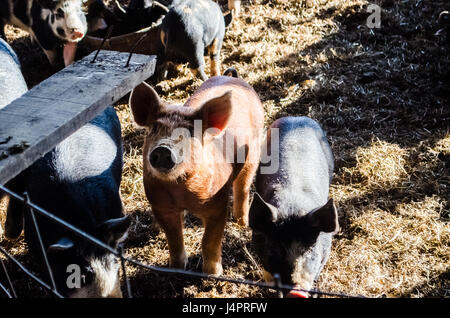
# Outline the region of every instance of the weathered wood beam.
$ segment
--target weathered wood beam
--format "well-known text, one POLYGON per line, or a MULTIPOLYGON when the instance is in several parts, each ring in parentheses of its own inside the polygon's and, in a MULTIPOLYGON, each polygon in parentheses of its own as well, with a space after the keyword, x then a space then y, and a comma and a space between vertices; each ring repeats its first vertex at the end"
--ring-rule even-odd
POLYGON ((129 54, 112 51, 101 51, 93 64, 91 61, 95 52, 55 74, 30 90, 25 94, 0 110, 0 184, 4 184, 25 169, 71 134, 91 120, 108 106, 120 99, 135 87, 154 73, 156 61, 154 56, 134 54, 128 66, 125 67, 129 54))

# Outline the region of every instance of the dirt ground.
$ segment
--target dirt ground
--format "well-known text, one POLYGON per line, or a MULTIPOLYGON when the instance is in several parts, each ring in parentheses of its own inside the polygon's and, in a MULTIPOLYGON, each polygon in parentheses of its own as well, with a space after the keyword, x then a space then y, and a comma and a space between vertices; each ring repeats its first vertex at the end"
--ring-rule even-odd
MULTIPOLYGON (((450 293, 450 106, 449 46, 444 36, 436 36, 438 14, 450 8, 447 1, 412 0, 408 1, 380 0, 370 2, 381 6, 381 27, 372 29, 366 26, 368 0, 307 0, 244 0, 241 16, 234 20, 226 35, 222 52, 222 71, 231 65, 254 87, 263 102, 267 124, 282 116, 308 116, 318 121, 326 132, 335 157, 335 169, 330 194, 335 200, 339 211, 340 232, 334 238, 331 256, 316 286, 318 290, 373 297, 448 297, 450 293)), ((154 223, 143 189, 141 148, 145 132, 133 124, 125 97, 115 105, 122 123, 125 155, 125 164, 121 192, 126 211, 134 220, 126 248, 127 255, 153 265, 166 266, 169 258, 165 236, 154 223)), ((128 272, 134 297, 276 297, 275 291, 227 283, 215 283, 158 274, 129 265, 128 272)), ((226 227, 223 252, 224 276, 262 281, 262 273, 250 246, 250 230, 229 221, 226 227)), ((7 26, 7 37, 21 59, 26 80, 30 88, 53 73, 38 45, 32 44, 26 32, 7 26)), ((202 83, 192 77, 185 65, 176 77, 159 83, 156 88, 165 101, 181 103, 202 83)), ((188 270, 201 271, 201 238, 203 231, 199 221, 191 216, 186 216, 185 241, 190 256, 188 270)), ((8 263, 22 297, 48 297, 41 289, 8 263)), ((31 267, 24 241, 14 242, 3 240, 0 244, 31 267)), ((4 212, 4 201, 0 212, 4 212)))

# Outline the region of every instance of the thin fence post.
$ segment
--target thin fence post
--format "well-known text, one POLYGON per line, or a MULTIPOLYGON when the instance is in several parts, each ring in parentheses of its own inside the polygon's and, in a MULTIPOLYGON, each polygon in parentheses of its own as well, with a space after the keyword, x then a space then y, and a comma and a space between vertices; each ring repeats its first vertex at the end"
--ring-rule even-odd
POLYGON ((123 246, 121 243, 118 247, 118 251, 120 254, 120 259, 123 273, 126 285, 127 293, 128 298, 132 298, 131 287, 127 274, 126 268, 125 259, 123 255, 123 246))
POLYGON ((13 297, 8 290, 4 285, 0 283, 0 290, 1 290, 6 294, 8 298, 13 298, 13 297))
POLYGON ((6 277, 12 293, 12 295, 14 298, 18 298, 13 285, 8 272, 2 258, 0 258, 0 261, 2 265, 3 271, 4 269, 5 275, 6 277))
POLYGON ((274 277, 275 285, 275 286, 277 290, 277 297, 279 298, 283 298, 283 293, 281 289, 281 278, 279 274, 277 273, 275 273, 273 277, 274 277))
POLYGON ((35 228, 39 243, 44 259, 49 275, 52 285, 54 291, 57 292, 56 284, 54 278, 52 270, 48 260, 47 254, 45 249, 39 229, 36 219, 35 214, 33 209, 30 205, 30 201, 29 196, 27 192, 26 191, 23 195, 25 199, 25 203, 28 207, 31 215, 34 227, 35 228))
POLYGON ((98 49, 97 50, 95 55, 91 62, 92 63, 94 63, 97 57, 105 42, 110 36, 114 27, 114 25, 110 25, 98 49))
POLYGON ((130 50, 130 52, 125 67, 128 67, 132 56, 134 52, 134 51, 138 45, 142 40, 148 36, 148 33, 144 33, 134 44, 130 50))

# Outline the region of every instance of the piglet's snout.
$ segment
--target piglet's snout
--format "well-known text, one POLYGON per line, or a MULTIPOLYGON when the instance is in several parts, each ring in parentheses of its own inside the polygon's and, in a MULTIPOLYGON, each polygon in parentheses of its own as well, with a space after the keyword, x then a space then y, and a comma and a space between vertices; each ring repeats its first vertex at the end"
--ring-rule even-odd
POLYGON ((174 152, 169 148, 165 146, 159 146, 155 148, 154 148, 150 154, 150 163, 154 168, 158 170, 167 171, 173 168, 176 164, 178 160, 174 152))
POLYGON ((82 39, 86 35, 87 31, 87 25, 86 20, 84 15, 79 8, 73 7, 67 9, 65 24, 66 22, 66 30, 68 34, 69 40, 74 41, 78 41, 82 39))
POLYGON ((81 39, 84 37, 84 32, 81 32, 83 31, 77 29, 73 29, 71 34, 72 36, 72 40, 76 40, 81 39))

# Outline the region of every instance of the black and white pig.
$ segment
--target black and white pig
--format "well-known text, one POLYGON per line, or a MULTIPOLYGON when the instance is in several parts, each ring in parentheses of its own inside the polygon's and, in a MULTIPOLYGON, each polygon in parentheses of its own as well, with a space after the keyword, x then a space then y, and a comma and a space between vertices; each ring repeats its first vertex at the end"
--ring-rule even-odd
MULTIPOLYGON (((110 105, 106 110, 66 139, 14 179, 7 184, 13 191, 20 193, 27 192, 32 202, 115 248, 126 236, 130 221, 128 217, 124 216, 119 192, 122 170, 122 151, 120 122, 114 109, 110 105)), ((119 264, 114 255, 98 248, 36 213, 42 237, 59 291, 70 297, 120 297, 119 264), (77 286, 69 283, 76 283, 76 277, 69 277, 72 271, 78 270, 82 278, 77 286)), ((11 199, 8 206, 5 233, 7 238, 17 238, 24 227, 26 241, 33 255, 41 256, 35 231, 28 211, 24 210, 21 203, 11 199)))
MULTIPOLYGON (((337 212, 332 199, 328 200, 329 188, 334 167, 333 156, 325 135, 318 123, 308 117, 285 117, 275 121, 269 129, 263 147, 261 163, 256 179, 256 190, 249 214, 249 224, 252 229, 252 244, 264 267, 266 280, 271 281, 275 273, 279 274, 283 284, 293 285, 298 288, 308 290, 312 288, 330 254, 332 237, 339 229, 337 212)), ((287 297, 307 297, 307 293, 300 293, 291 291, 287 297)))
POLYGON ((85 15, 82 9, 82 0, 0 0, 0 36, 6 39, 4 31, 4 26, 9 23, 30 33, 32 37, 42 48, 52 65, 56 65, 60 57, 58 55, 61 45, 63 48, 63 53, 64 65, 68 65, 72 63, 75 57, 77 44, 85 35, 87 31, 87 25, 85 15))
POLYGON ((15 99, 19 97, 24 94, 27 90, 27 86, 21 72, 20 63, 16 54, 13 50, 4 40, 0 38, 0 109, 7 105, 15 99))
POLYGON ((177 62, 180 57, 188 62, 193 74, 204 80, 208 78, 204 69, 205 64, 204 55, 209 55, 211 59, 211 76, 217 76, 221 74, 220 69, 220 53, 225 33, 225 28, 231 21, 231 13, 224 17, 218 4, 210 0, 185 0, 174 3, 162 21, 160 35, 162 44, 165 48, 165 53, 163 59, 167 62, 177 62))
MULTIPOLYGON (((113 247, 125 238, 130 221, 128 217, 124 217, 119 191, 122 169, 121 127, 116 112, 111 106, 106 110, 66 139, 14 179, 8 182, 6 186, 17 193, 28 192, 31 201, 113 247)), ((119 278, 119 264, 113 255, 98 248, 42 217, 37 215, 38 222, 44 245, 47 251, 58 289, 63 294, 74 297, 121 297, 119 278), (68 284, 70 271, 78 268, 80 276, 78 287, 75 278, 72 285, 68 284)), ((26 92, 27 87, 21 73, 17 56, 7 43, 0 38, 0 109, 26 92)), ((36 235, 29 215, 20 202, 10 199, 8 206, 5 233, 8 238, 17 238, 25 227, 25 237, 33 255, 41 257, 36 235)))

